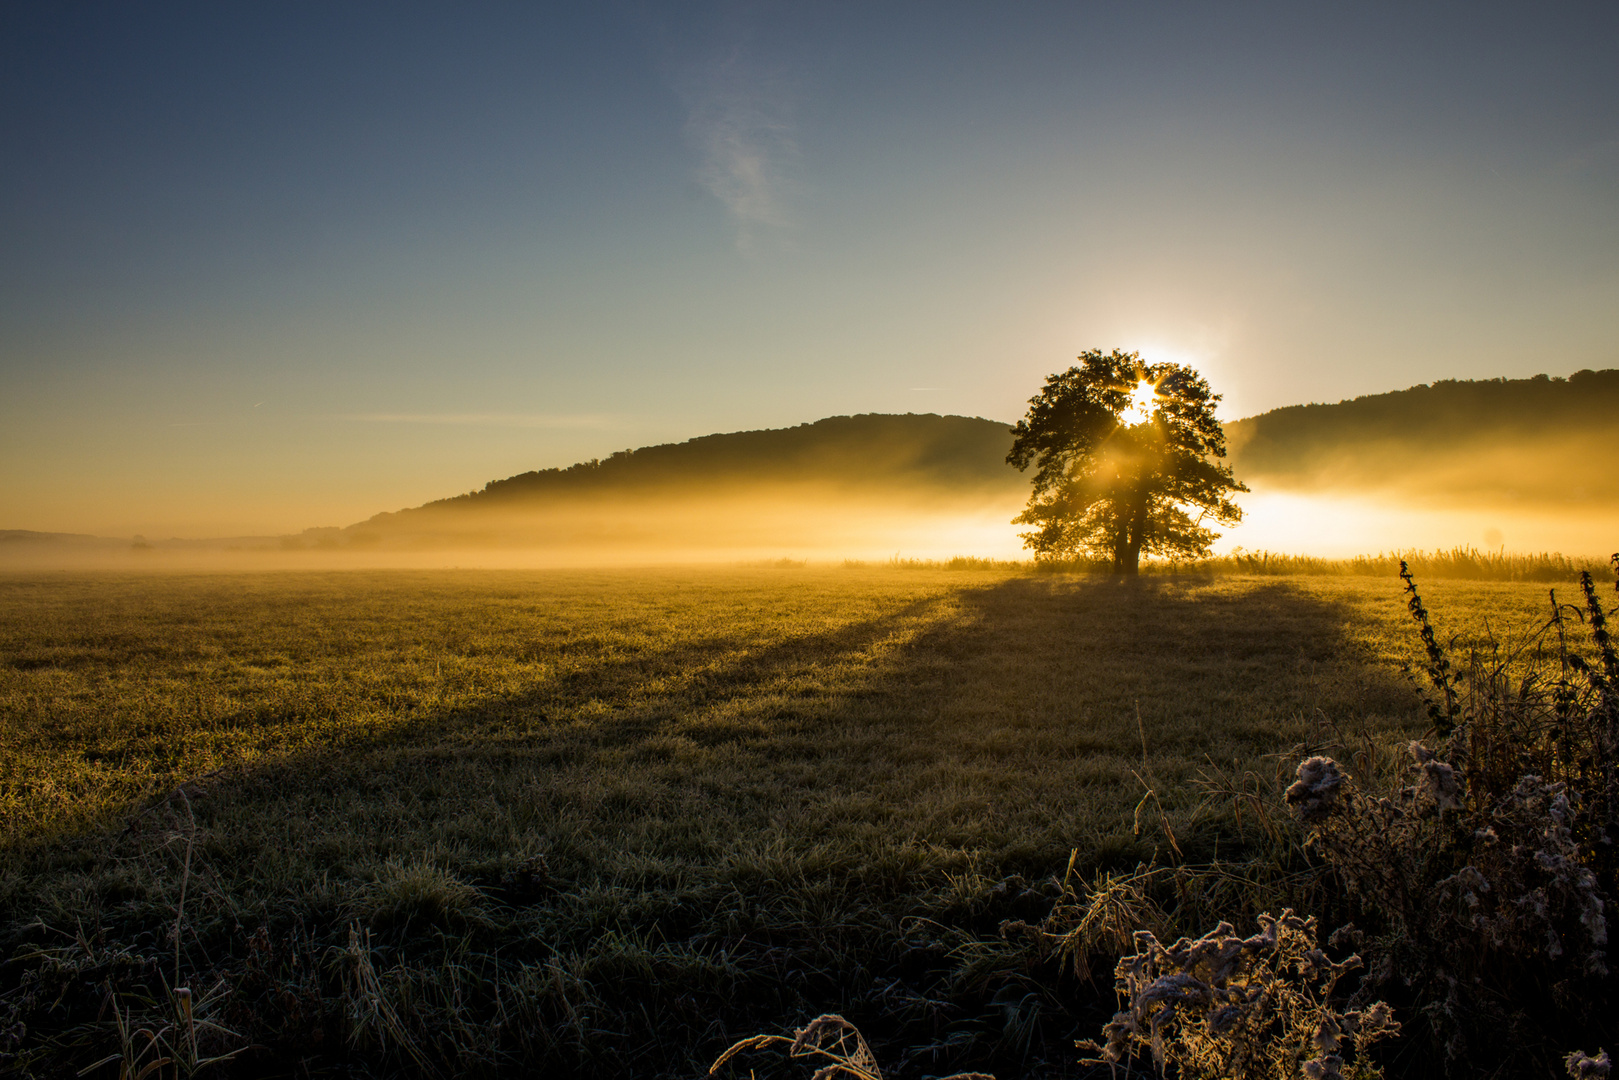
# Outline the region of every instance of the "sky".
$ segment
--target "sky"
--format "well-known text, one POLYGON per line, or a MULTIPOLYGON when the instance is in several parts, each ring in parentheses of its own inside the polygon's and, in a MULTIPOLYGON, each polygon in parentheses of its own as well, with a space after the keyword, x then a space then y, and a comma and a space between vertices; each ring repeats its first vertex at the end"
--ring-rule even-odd
POLYGON ((1097 346, 1192 363, 1225 395, 1225 418, 1453 378, 1512 377, 1619 366, 1619 8, 1611 4, 1276 3, 354 4, 35 4, 0 9, 0 528, 164 536, 271 534, 352 522, 513 475, 649 444, 864 412, 941 412, 1017 420, 1045 377, 1097 346))

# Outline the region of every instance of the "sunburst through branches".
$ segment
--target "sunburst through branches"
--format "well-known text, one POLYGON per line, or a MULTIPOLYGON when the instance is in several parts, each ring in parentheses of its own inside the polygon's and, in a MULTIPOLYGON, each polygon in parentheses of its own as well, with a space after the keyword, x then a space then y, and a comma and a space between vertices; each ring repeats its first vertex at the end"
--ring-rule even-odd
POLYGON ((1127 426, 1135 426, 1149 421, 1156 407, 1157 385, 1143 378, 1139 380, 1131 394, 1129 404, 1120 414, 1120 421, 1127 426))

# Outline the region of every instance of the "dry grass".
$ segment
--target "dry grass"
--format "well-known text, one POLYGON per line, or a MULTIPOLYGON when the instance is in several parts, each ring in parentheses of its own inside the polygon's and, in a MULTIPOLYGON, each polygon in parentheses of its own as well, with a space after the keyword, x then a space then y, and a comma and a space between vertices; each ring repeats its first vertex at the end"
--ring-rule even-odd
MULTIPOLYGON (((1576 583, 1582 571, 1601 579, 1608 571, 1607 557, 1571 557, 1560 553, 1487 551, 1463 546, 1436 550, 1409 549, 1337 559, 1263 551, 1249 552, 1239 548, 1229 554, 1190 562, 1157 561, 1144 567, 1144 572, 1163 574, 1228 574, 1252 576, 1353 576, 1386 579, 1396 576, 1404 564, 1421 580, 1448 579, 1509 582, 1576 583)), ((1106 566, 1098 564, 1086 568, 1100 572, 1106 566)))
MULTIPOLYGON (((1410 549, 1344 558, 1331 558, 1235 548, 1231 553, 1194 560, 1144 559, 1140 573, 1151 576, 1218 575, 1224 576, 1285 577, 1353 576, 1392 579, 1405 564, 1422 580, 1445 579, 1510 582, 1575 583, 1583 571, 1600 579, 1609 571, 1606 557, 1571 557, 1558 552, 1527 552, 1483 551, 1471 546, 1432 550, 1410 549)), ((961 556, 946 560, 894 558, 876 565, 897 569, 998 570, 1067 574, 1113 575, 1110 560, 1000 560, 961 556)), ((865 568, 873 564, 856 560, 845 560, 846 568, 865 568)), ((782 560, 773 565, 801 566, 806 564, 782 560)))
MULTIPOLYGON (((0 927, 11 962, 0 970, 0 1026, 27 1024, 19 1051, 42 1073, 84 1065, 118 1048, 106 1001, 162 1000, 177 944, 186 982, 229 987, 221 1024, 257 1046, 220 1071, 364 1061, 427 1075, 544 1069, 612 1075, 694 1075, 737 1036, 834 1011, 861 1025, 893 1077, 973 1067, 1079 1075, 1071 1039, 1096 1028, 1105 993, 1017 967, 1016 952, 994 945, 1001 920, 1044 916, 1075 850, 1074 874, 1212 857, 1238 844, 1231 821, 1200 810, 1200 773, 1275 772, 1274 756, 1334 725, 1391 736, 1426 724, 1398 662, 1420 659, 1395 579, 1154 577, 1134 584, 989 569, 816 568, 634 571, 0 578, 0 927), (197 823, 190 836, 176 788, 183 784, 197 823)), ((1424 589, 1452 627, 1516 620, 1545 601, 1535 586, 1451 582, 1424 589)))

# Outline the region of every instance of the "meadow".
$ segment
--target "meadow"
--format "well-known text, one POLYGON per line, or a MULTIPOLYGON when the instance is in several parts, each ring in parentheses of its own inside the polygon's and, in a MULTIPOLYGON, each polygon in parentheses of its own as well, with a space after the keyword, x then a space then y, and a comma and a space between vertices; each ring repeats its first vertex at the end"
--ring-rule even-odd
MULTIPOLYGON (((0 582, 0 1055, 40 1076, 70 1074, 113 1053, 134 1060, 184 984, 197 1018, 181 1075, 230 1050, 206 1075, 344 1074, 698 1076, 733 1039, 837 1011, 862 1026, 892 1078, 980 1068, 1009 1076, 1088 1076, 1073 1048, 1114 1010, 1113 992, 1017 950, 1001 923, 1043 918, 1068 880, 1152 864, 1240 860, 1250 837, 1215 788, 1288 775, 1305 747, 1386 744, 1429 724, 1403 664, 1423 657, 1396 578, 1163 574, 1133 581, 999 569, 784 565, 596 571, 11 575, 0 582)), ((1544 584, 1433 579, 1423 589, 1441 632, 1467 643, 1545 617, 1544 584)))

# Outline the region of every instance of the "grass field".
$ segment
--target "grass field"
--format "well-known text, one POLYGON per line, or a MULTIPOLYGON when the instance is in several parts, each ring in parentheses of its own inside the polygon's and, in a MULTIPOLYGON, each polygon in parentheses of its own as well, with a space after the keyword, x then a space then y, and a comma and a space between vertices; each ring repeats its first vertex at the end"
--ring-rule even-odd
MULTIPOLYGON (((9 962, 0 974, 0 1047, 42 1074, 68 1073, 120 1049, 113 1007, 158 1017, 165 985, 192 986, 199 1011, 234 1035, 203 1033, 196 1054, 255 1044, 216 1073, 534 1071, 612 1076, 697 1076, 733 1038, 838 1010, 867 1029, 891 1077, 982 1067, 1011 1075, 1081 1075, 1071 1043, 1113 1008, 1110 990, 1019 968, 996 932, 1002 919, 1040 917, 1074 853, 1076 873, 1234 851, 1230 816, 1201 806, 1200 773, 1274 773, 1297 743, 1421 731, 1421 705, 1397 666, 1420 653, 1396 580, 1331 577, 1153 577, 1133 583, 1008 571, 780 568, 178 576, 17 576, 0 579, 0 923, 9 962)), ((1442 634, 1524 626, 1546 608, 1544 585, 1432 580, 1423 591, 1442 634)))

